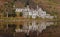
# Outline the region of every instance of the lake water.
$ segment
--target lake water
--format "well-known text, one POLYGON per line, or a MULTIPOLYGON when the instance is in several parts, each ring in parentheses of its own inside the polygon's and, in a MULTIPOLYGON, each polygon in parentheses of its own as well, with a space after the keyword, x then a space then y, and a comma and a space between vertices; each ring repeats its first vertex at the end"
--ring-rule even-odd
POLYGON ((38 31, 36 32, 39 32, 35 34, 38 35, 38 33, 43 33, 41 32, 47 28, 47 27, 51 26, 55 26, 57 23, 58 22, 54 22, 42 21, 30 20, 32 21, 12 21, 14 22, 10 21, 9 22, 5 21, 0 21, 0 33, 1 31, 6 32, 12 32, 14 35, 14 31, 15 33, 19 33, 23 32, 27 34, 28 36, 30 32, 38 31))

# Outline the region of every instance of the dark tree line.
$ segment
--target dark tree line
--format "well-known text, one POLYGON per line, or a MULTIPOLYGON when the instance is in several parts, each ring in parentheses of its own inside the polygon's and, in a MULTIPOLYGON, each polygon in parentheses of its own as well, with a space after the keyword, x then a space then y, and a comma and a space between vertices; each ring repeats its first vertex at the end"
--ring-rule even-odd
POLYGON ((15 17, 16 16, 15 9, 13 9, 14 1, 15 0, 13 0, 9 2, 5 2, 4 7, 5 5, 5 12, 4 12, 6 16, 11 17, 11 16, 15 17))

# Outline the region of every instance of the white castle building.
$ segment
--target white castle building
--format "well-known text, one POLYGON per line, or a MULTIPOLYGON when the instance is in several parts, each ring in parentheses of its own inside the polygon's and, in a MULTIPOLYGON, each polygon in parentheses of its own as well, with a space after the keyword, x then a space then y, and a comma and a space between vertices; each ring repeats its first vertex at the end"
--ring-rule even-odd
POLYGON ((15 12, 22 12, 23 13, 23 17, 25 17, 26 18, 31 16, 32 18, 36 18, 37 16, 43 18, 48 18, 53 19, 54 17, 55 16, 50 16, 50 14, 47 14, 45 10, 44 12, 40 7, 37 6, 37 9, 30 9, 28 5, 27 7, 23 8, 16 8, 15 12))

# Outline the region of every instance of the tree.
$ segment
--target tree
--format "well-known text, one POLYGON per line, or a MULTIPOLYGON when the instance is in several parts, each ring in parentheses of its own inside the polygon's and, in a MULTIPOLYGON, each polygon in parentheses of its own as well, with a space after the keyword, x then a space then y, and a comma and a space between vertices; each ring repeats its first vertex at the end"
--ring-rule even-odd
POLYGON ((12 10, 11 14, 9 11, 8 13, 8 17, 15 17, 16 15, 15 10, 12 10))
POLYGON ((14 6, 15 0, 11 0, 13 1, 5 2, 4 6, 5 8, 4 12, 5 11, 4 13, 8 16, 6 17, 11 17, 11 16, 15 17, 16 15, 14 11, 13 4, 14 6))
POLYGON ((20 12, 20 16, 23 16, 23 14, 24 13, 20 12))

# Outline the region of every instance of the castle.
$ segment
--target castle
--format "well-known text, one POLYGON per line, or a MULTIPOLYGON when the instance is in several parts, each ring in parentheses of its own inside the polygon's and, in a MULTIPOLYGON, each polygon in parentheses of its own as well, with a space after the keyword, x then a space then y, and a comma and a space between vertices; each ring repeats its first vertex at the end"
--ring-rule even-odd
MULTIPOLYGON (((38 17, 42 18, 45 19, 43 18, 53 19, 54 17, 55 16, 51 16, 51 15, 46 13, 46 11, 43 11, 40 7, 39 8, 37 4, 37 9, 36 9, 31 8, 30 10, 29 6, 28 6, 24 8, 16 8, 15 12, 19 14, 21 12, 24 14, 22 16, 26 18, 28 18, 26 17, 30 18, 30 16, 34 19, 38 17)), ((29 21, 27 25, 26 24, 22 25, 24 26, 23 29, 18 29, 20 28, 15 29, 16 32, 27 32, 27 34, 30 30, 34 31, 35 30, 39 30, 37 31, 42 32, 43 29, 46 29, 46 26, 51 26, 49 24, 51 23, 45 23, 41 22, 40 24, 40 22, 38 23, 39 25, 36 24, 36 21, 32 21, 31 24, 29 21)), ((51 24, 53 24, 52 22, 51 24)))
POLYGON ((30 10, 29 5, 26 6, 28 7, 22 8, 16 8, 15 12, 19 14, 21 11, 23 13, 23 17, 27 18, 28 16, 30 19, 30 15, 32 18, 40 17, 41 18, 46 18, 53 19, 54 17, 55 16, 51 16, 51 15, 46 13, 46 11, 43 11, 40 7, 39 8, 37 4, 37 9, 36 9, 31 8, 30 10))

